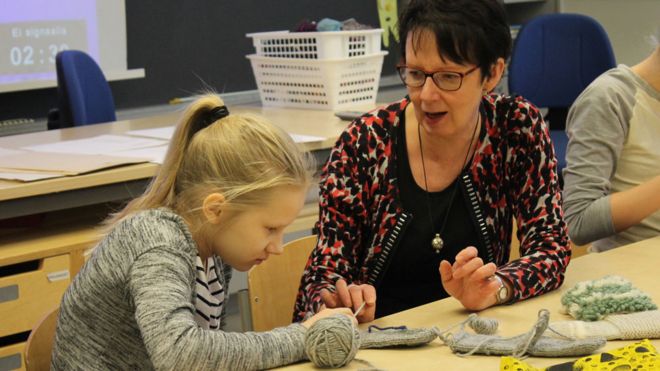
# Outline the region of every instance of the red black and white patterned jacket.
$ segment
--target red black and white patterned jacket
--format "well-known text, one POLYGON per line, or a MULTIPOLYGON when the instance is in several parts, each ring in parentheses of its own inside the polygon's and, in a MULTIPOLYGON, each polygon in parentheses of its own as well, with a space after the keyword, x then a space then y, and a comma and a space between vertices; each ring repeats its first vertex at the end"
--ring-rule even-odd
MULTIPOLYGON (((565 270, 570 260, 570 244, 563 216, 561 193, 556 170, 557 163, 546 125, 537 108, 521 97, 511 97, 492 94, 483 97, 482 106, 485 115, 476 150, 470 166, 460 174, 460 188, 465 198, 481 244, 487 251, 486 261, 494 261, 498 267, 498 274, 512 284, 514 302, 556 289, 562 284, 565 270), (513 218, 518 226, 517 237, 520 241, 521 259, 509 262, 513 218)), ((343 278, 349 283, 366 283, 378 286, 410 218, 401 207, 398 196, 395 143, 400 120, 410 100, 404 99, 364 115, 350 124, 339 137, 322 172, 320 187, 320 218, 316 228, 319 234, 317 246, 308 260, 295 306, 294 319, 299 321, 318 310, 321 290, 334 285, 337 279, 343 278)))

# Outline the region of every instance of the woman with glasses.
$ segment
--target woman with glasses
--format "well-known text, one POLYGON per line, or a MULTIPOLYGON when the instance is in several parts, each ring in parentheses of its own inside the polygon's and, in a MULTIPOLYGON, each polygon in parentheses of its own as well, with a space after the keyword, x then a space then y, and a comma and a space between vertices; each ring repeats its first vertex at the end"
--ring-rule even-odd
POLYGON ((323 307, 350 307, 355 309, 366 303, 358 318, 361 322, 451 296, 469 310, 481 310, 497 304, 510 303, 545 293, 560 286, 570 257, 570 248, 562 211, 555 156, 546 126, 536 107, 522 98, 490 94, 501 78, 511 46, 510 32, 502 6, 495 0, 410 0, 398 19, 402 58, 398 71, 409 95, 399 101, 365 114, 350 124, 337 140, 322 174, 320 196, 319 241, 309 260, 303 277, 294 315, 299 321, 323 307), (513 222, 517 224, 521 258, 509 262, 513 222))

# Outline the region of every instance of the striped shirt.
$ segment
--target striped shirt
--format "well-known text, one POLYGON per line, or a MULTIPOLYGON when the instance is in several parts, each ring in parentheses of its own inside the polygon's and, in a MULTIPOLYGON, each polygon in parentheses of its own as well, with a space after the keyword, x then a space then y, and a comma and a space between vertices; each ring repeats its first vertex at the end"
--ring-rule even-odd
POLYGON ((206 268, 199 256, 196 257, 195 311, 195 321, 201 328, 209 330, 216 330, 220 329, 222 311, 225 295, 224 289, 219 279, 220 275, 216 270, 215 256, 207 258, 206 268))

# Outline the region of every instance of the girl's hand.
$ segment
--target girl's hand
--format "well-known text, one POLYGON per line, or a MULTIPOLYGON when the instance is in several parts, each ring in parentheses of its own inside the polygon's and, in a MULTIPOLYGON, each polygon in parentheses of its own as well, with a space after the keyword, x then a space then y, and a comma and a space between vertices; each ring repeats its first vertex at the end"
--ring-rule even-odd
POLYGON ((348 285, 344 279, 339 279, 336 283, 334 292, 330 290, 325 289, 321 291, 321 299, 325 307, 330 308, 338 308, 342 307, 351 308, 354 313, 361 307, 363 303, 367 303, 357 316, 357 320, 361 323, 373 321, 375 317, 376 299, 376 290, 372 285, 364 284, 352 284, 348 285))

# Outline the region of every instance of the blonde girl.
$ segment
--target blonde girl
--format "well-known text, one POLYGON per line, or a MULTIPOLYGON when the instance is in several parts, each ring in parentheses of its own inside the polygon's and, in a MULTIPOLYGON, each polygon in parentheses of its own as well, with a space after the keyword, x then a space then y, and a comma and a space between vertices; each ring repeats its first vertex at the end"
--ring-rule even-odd
POLYGON ((52 368, 96 370, 119 369, 175 369, 179 370, 224 369, 259 369, 275 367, 303 359, 304 331, 318 319, 338 312, 350 314, 349 310, 326 310, 304 322, 262 333, 230 333, 222 331, 227 290, 232 267, 243 272, 274 254, 281 254, 284 228, 293 222, 303 205, 307 187, 310 183, 312 166, 286 133, 258 117, 230 114, 218 96, 208 94, 199 98, 188 107, 176 129, 162 168, 143 195, 134 200, 108 221, 109 231, 65 293, 61 304, 52 359, 52 368))

